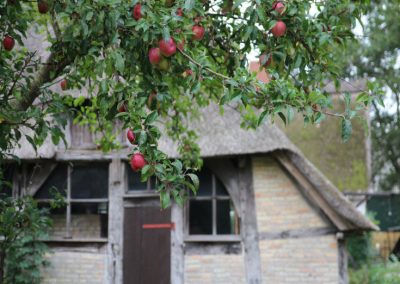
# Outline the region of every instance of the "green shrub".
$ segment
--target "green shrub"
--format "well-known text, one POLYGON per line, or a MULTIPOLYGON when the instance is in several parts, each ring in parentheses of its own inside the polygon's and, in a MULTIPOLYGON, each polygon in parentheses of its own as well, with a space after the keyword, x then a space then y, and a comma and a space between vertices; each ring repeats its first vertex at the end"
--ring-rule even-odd
POLYGON ((386 262, 386 263, 382 261, 363 265, 360 269, 349 269, 350 284, 400 284, 400 262, 396 259, 392 257, 391 261, 386 262))
POLYGON ((3 262, 0 266, 2 269, 0 274, 3 284, 31 284, 40 283, 41 276, 40 272, 42 267, 48 264, 44 256, 48 250, 46 245, 42 241, 48 237, 48 232, 51 226, 51 220, 46 209, 39 209, 32 197, 27 196, 15 199, 9 197, 5 198, 0 198, 0 235, 3 239, 0 243, 0 248, 1 258, 3 262))

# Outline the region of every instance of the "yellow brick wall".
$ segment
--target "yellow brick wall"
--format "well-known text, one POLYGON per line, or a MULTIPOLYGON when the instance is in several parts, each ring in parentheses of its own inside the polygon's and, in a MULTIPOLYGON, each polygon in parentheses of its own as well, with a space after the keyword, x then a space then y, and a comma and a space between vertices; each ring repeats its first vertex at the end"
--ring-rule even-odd
POLYGON ((260 248, 264 283, 273 284, 277 283, 282 284, 337 284, 339 280, 338 263, 338 255, 337 242, 335 236, 331 235, 297 239, 273 240, 265 240, 260 242, 260 248))
POLYGON ((40 283, 47 284, 101 284, 106 283, 106 253, 97 251, 90 252, 78 251, 65 251, 58 249, 48 255, 48 259, 50 262, 50 266, 45 268, 43 272, 43 281, 40 283))
MULTIPOLYGON (((267 240, 260 241, 260 250, 264 283, 273 284, 303 284, 338 283, 338 251, 336 238, 333 234, 327 236, 309 237, 297 239, 267 240)), ((272 157, 255 157, 253 161, 253 180, 255 192, 258 229, 261 234, 286 230, 327 227, 325 221, 314 211, 301 194, 293 182, 280 167, 272 157)))
POLYGON ((244 260, 243 255, 230 255, 185 255, 185 284, 204 284, 208 283, 219 284, 238 284, 245 283, 244 260))
POLYGON ((253 182, 255 193, 257 214, 258 228, 259 232, 270 232, 293 229, 312 228, 324 227, 326 224, 319 215, 315 213, 296 187, 290 178, 286 175, 273 158, 267 157, 255 157, 253 160, 253 182))

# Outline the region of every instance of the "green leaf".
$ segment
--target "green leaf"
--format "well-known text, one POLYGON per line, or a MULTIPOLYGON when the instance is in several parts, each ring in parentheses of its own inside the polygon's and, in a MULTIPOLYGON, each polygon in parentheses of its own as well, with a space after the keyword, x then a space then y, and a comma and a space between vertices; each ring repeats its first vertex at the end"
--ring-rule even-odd
POLYGON ((347 119, 343 119, 342 122, 342 140, 345 142, 347 142, 351 136, 352 132, 352 125, 351 121, 347 119))
POLYGON ((161 208, 164 209, 168 208, 169 207, 171 203, 170 198, 170 193, 164 190, 160 192, 160 196, 161 208))
POLYGON ((117 71, 122 72, 124 71, 125 62, 124 59, 120 53, 116 52, 115 54, 114 52, 115 65, 115 69, 116 67, 117 71))
POLYGON ((196 190, 199 188, 199 179, 197 175, 193 174, 189 173, 191 174, 187 174, 190 178, 196 190))
POLYGON ((184 9, 189 10, 190 10, 194 7, 195 1, 196 0, 185 0, 184 9))
POLYGON ((154 122, 157 118, 158 116, 158 112, 156 111, 154 111, 150 113, 147 117, 145 121, 146 124, 150 124, 154 122))
POLYGON ((140 133, 138 141, 139 146, 140 145, 144 145, 146 143, 147 139, 147 135, 146 131, 142 130, 140 133))
POLYGON ((172 164, 179 172, 182 171, 182 162, 179 160, 175 160, 172 164))

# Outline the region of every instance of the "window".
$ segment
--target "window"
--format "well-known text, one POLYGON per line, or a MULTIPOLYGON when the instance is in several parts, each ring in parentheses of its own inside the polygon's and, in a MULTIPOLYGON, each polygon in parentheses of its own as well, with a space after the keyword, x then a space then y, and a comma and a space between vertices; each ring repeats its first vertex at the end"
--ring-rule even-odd
POLYGON ((128 193, 155 193, 156 185, 156 178, 153 176, 149 178, 146 182, 142 182, 141 180, 141 176, 140 172, 136 172, 132 170, 129 164, 127 163, 126 165, 128 169, 128 193))
POLYGON ((0 168, 0 198, 11 197, 12 195, 12 184, 14 169, 15 165, 13 164, 3 164, 0 168))
POLYGON ((201 240, 203 236, 205 240, 211 237, 216 237, 213 239, 222 239, 228 236, 234 236, 239 234, 239 220, 231 199, 223 183, 208 169, 203 169, 198 175, 200 182, 200 186, 196 196, 191 195, 189 198, 189 202, 187 208, 187 234, 189 239, 201 240))
POLYGON ((49 207, 49 203, 53 196, 53 191, 57 191, 65 197, 66 207, 54 209, 50 209, 53 220, 53 230, 51 234, 53 238, 80 239, 107 238, 108 225, 108 163, 100 163, 68 164, 62 163, 57 165, 34 196, 41 207, 49 207))

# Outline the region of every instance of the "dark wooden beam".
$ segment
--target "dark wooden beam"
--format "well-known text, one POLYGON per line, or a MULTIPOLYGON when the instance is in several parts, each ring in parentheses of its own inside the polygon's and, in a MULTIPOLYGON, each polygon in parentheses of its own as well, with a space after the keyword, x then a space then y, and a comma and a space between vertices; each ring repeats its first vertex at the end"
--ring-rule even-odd
POLYGON ((175 222, 175 230, 171 230, 171 283, 182 284, 184 283, 184 250, 185 246, 184 241, 184 230, 183 225, 184 227, 183 214, 183 208, 173 202, 171 210, 171 222, 175 222))
POLYGON ((123 202, 123 197, 125 193, 125 189, 127 188, 127 174, 125 164, 119 159, 113 159, 109 166, 109 222, 108 235, 107 260, 108 278, 107 283, 119 284, 123 284, 122 273, 123 231, 123 221, 124 217, 123 202))
POLYGON ((311 237, 328 235, 332 235, 336 234, 337 230, 335 228, 331 227, 324 227, 320 228, 315 228, 299 229, 287 230, 272 232, 260 232, 259 235, 260 240, 266 240, 287 239, 294 239, 311 237))
POLYGON ((188 255, 220 255, 239 254, 239 256, 242 252, 242 244, 239 242, 235 243, 187 243, 185 247, 185 254, 188 255))
POLYGON ((347 253, 345 239, 341 237, 338 241, 338 247, 339 275, 339 284, 347 284, 349 283, 348 274, 348 257, 347 253))
POLYGON ((255 198, 253 183, 252 166, 251 159, 248 157, 240 157, 238 163, 239 169, 238 173, 240 194, 241 214, 241 232, 243 241, 246 277, 246 283, 257 284, 262 282, 262 276, 261 261, 259 245, 259 240, 257 220, 255 198))

